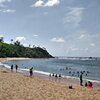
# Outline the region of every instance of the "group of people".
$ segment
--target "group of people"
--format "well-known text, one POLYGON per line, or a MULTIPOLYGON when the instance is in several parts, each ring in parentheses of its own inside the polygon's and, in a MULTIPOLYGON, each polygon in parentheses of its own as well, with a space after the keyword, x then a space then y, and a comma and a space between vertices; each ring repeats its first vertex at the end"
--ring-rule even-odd
MULTIPOLYGON (((11 70, 13 73, 14 65, 11 65, 11 70)), ((16 73, 18 69, 18 65, 16 65, 15 64, 16 73)))
MULTIPOLYGON (((85 87, 92 88, 93 88, 93 86, 92 82, 88 81, 89 82, 85 82, 85 87)), ((80 78, 80 85, 83 86, 83 77, 82 79, 83 75, 82 77, 83 73, 81 73, 80 78)))
POLYGON ((89 81, 85 83, 85 87, 92 88, 93 88, 93 86, 92 82, 89 81))
POLYGON ((82 73, 87 77, 89 76, 87 75, 91 72, 85 70, 81 71, 75 71, 71 69, 73 68, 67 67, 65 68, 60 68, 60 71, 65 71, 65 70, 69 72, 67 72, 70 76, 74 76, 77 77, 75 76, 80 77, 81 72, 82 73))
MULTIPOLYGON (((32 66, 29 70, 30 76, 31 78, 33 75, 33 68, 32 66)), ((14 65, 11 65, 11 71, 12 73, 14 69, 14 65)), ((15 65, 15 69, 17 73, 18 70, 18 65, 15 65)))
MULTIPOLYGON (((92 82, 89 81, 85 83, 85 87, 92 88, 93 86, 92 82)), ((51 75, 51 72, 49 76, 52 77, 52 76, 56 78, 59 77, 59 78, 62 77, 61 74, 57 74, 59 75, 52 73, 51 75)), ((83 78, 83 73, 81 73, 80 78, 80 85, 83 86, 83 79, 82 76, 83 78)), ((31 78, 33 75, 33 68, 32 66, 29 70, 30 76, 31 78)), ((11 65, 11 70, 13 73, 14 65, 11 65)), ((18 69, 18 65, 15 65, 15 67, 16 73, 18 69)))
POLYGON ((51 77, 52 76, 58 78, 56 77, 61 77, 61 74, 58 75, 53 73, 51 75, 51 72, 49 76, 51 77))

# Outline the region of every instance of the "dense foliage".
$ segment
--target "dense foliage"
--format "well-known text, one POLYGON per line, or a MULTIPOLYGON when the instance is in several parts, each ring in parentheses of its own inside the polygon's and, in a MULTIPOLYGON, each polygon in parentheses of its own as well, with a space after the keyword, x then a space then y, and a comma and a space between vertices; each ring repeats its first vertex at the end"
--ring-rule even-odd
POLYGON ((17 41, 13 44, 9 44, 1 42, 0 43, 0 57, 22 57, 37 58, 52 58, 52 56, 46 51, 48 50, 38 47, 34 47, 32 48, 28 47, 24 47, 24 46, 20 44, 21 43, 17 41))

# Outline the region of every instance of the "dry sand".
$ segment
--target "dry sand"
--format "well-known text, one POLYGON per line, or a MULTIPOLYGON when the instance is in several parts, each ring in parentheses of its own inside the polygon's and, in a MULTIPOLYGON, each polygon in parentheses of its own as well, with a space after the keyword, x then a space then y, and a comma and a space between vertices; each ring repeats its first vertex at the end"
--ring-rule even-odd
POLYGON ((0 58, 0 61, 11 60, 23 60, 32 59, 30 58, 17 57, 11 58, 12 57, 8 57, 6 58, 0 58))
POLYGON ((77 86, 75 84, 74 89, 69 89, 67 86, 67 85, 55 82, 54 81, 44 80, 40 78, 36 77, 31 78, 22 74, 8 71, 6 68, 0 68, 0 100, 100 100, 100 91, 93 88, 90 89, 85 87, 77 86))

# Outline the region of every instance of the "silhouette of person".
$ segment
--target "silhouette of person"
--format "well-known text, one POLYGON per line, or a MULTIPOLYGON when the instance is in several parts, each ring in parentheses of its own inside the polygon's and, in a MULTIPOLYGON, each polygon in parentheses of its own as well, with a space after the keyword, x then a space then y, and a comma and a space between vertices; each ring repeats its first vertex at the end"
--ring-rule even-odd
POLYGON ((86 88, 88 84, 86 83, 88 82, 85 82, 85 86, 86 88))
POLYGON ((18 69, 18 65, 16 65, 15 67, 16 69, 16 73, 18 69))
POLYGON ((51 73, 49 75, 51 78, 51 73))
POLYGON ((82 76, 83 73, 81 73, 80 78, 80 85, 83 86, 83 83, 82 85, 83 81, 82 76))
POLYGON ((34 76, 33 75, 33 67, 31 67, 29 73, 30 71, 30 77, 34 76))
POLYGON ((88 88, 93 88, 93 86, 92 82, 88 81, 88 88))
POLYGON ((59 77, 61 77, 61 74, 59 74, 59 77))
POLYGON ((13 72, 13 65, 11 65, 11 72, 13 72))
POLYGON ((54 73, 51 75, 54 76, 54 73))
POLYGON ((57 74, 55 76, 57 79, 57 74))

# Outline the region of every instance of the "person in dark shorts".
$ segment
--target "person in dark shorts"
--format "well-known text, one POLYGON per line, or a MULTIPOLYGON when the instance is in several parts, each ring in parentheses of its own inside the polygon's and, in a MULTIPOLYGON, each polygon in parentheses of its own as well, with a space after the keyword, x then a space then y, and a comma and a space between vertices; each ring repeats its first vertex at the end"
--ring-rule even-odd
POLYGON ((18 65, 15 65, 16 71, 16 73, 18 69, 18 65))
POLYGON ((11 65, 11 72, 13 72, 13 65, 11 65))
POLYGON ((83 80, 82 77, 83 73, 81 73, 80 78, 80 85, 83 86, 82 82, 83 84, 83 80))
POLYGON ((29 71, 30 73, 30 77, 34 76, 33 75, 33 67, 31 67, 29 71))
POLYGON ((86 83, 88 82, 85 82, 85 86, 86 88, 88 84, 86 83))

